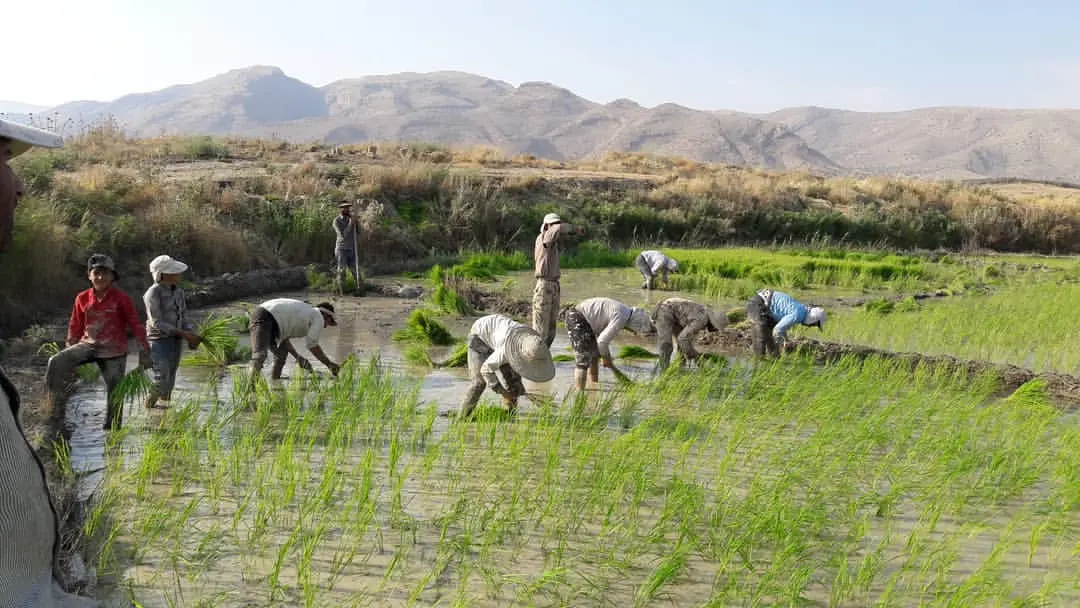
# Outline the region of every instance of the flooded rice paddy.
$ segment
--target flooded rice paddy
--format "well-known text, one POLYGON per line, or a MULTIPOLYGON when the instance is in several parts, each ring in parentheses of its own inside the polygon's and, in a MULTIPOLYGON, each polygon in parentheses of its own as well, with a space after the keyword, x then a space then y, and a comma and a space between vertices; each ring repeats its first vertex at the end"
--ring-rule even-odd
MULTIPOLYGON (((1080 604, 1080 517, 1080 424, 1059 414, 1034 388, 1006 400, 995 399, 990 385, 967 385, 933 372, 899 373, 880 363, 844 363, 823 368, 788 362, 753 364, 733 354, 697 370, 652 377, 652 360, 618 362, 637 382, 623 388, 601 369, 602 386, 583 399, 568 398, 573 363, 558 362, 554 381, 535 386, 513 419, 501 413, 489 392, 476 422, 453 422, 439 414, 458 406, 467 383, 465 369, 429 369, 406 362, 403 347, 390 339, 416 302, 380 297, 339 300, 341 324, 325 332, 324 349, 336 361, 355 356, 339 379, 300 373, 290 359, 283 378, 246 404, 235 395, 237 366, 222 370, 183 366, 173 409, 152 412, 129 404, 124 429, 106 444, 100 428, 103 391, 89 384, 72 399, 72 458, 98 505, 86 525, 101 556, 99 587, 109 606, 200 606, 1071 606, 1080 604)), ((639 290, 633 286, 609 295, 640 306, 674 294, 639 290)), ((563 283, 563 301, 580 299, 602 272, 563 283)), ((472 319, 445 319, 453 334, 463 338, 472 319)), ((615 345, 653 345, 624 332, 615 345)), ((570 353, 562 327, 552 353, 570 353)), ((532 290, 526 275, 507 289, 532 290)))

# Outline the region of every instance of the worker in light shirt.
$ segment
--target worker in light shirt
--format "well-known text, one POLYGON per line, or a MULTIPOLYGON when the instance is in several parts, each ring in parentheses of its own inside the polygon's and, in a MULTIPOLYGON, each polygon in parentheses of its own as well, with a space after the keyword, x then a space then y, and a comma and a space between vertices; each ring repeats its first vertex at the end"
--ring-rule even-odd
POLYGON ((659 274, 664 287, 668 287, 668 274, 678 270, 678 262, 659 251, 653 250, 647 250, 639 254, 635 261, 635 265, 643 277, 644 281, 641 288, 650 290, 654 288, 655 280, 659 274))

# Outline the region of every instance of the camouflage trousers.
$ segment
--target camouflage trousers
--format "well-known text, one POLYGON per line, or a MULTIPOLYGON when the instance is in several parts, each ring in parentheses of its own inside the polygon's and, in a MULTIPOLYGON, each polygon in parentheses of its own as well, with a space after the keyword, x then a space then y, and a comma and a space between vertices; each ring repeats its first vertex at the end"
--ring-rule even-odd
POLYGON ((657 341, 659 353, 658 364, 660 370, 665 370, 669 365, 674 348, 673 341, 677 343, 681 354, 688 362, 698 358, 699 354, 693 344, 694 337, 709 325, 708 313, 704 306, 690 301, 663 301, 655 309, 652 316, 657 332, 657 341))
POLYGON ((561 295, 559 280, 537 279, 534 289, 532 303, 532 327, 545 341, 549 349, 553 342, 555 335, 561 295))

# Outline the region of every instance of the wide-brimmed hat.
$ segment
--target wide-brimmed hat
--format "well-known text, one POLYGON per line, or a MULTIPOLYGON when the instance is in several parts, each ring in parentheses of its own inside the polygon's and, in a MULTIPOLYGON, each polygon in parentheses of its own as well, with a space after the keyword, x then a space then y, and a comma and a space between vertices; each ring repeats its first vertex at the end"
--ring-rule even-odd
POLYGON ((626 325, 627 329, 639 335, 646 335, 654 332, 655 328, 649 314, 643 309, 639 307, 632 307, 630 316, 626 325))
POLYGON ((342 208, 350 208, 352 207, 354 203, 349 201, 340 201, 337 203, 337 207, 342 208))
POLYGON ((504 348, 507 361, 513 370, 526 379, 535 382, 546 382, 555 377, 555 368, 550 351, 546 343, 540 335, 530 328, 523 326, 512 330, 507 337, 504 348))
POLYGON ((149 268, 151 273, 156 279, 159 274, 181 274, 188 269, 188 265, 181 261, 175 259, 168 255, 159 255, 151 261, 149 268))
POLYGON ((55 133, 27 125, 0 119, 0 137, 10 140, 9 146, 13 157, 20 155, 34 146, 49 148, 58 148, 63 146, 63 139, 55 133))
POLYGON ((337 323, 335 311, 333 305, 328 302, 323 302, 316 305, 315 308, 323 314, 329 316, 332 325, 337 323))
POLYGON ((817 326, 819 330, 823 332, 823 325, 827 318, 827 312, 821 307, 815 306, 810 308, 806 317, 804 324, 808 326, 817 326))
POLYGON ((723 312, 711 307, 706 307, 710 324, 716 332, 723 329, 729 324, 728 316, 723 312))

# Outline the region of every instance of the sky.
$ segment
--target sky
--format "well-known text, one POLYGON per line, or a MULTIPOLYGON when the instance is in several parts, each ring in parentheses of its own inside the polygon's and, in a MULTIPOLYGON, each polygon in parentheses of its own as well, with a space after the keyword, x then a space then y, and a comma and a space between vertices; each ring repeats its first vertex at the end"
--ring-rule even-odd
POLYGON ((232 69, 258 65, 279 66, 286 74, 319 87, 339 79, 408 71, 460 70, 510 82, 548 81, 598 103, 627 97, 649 107, 668 102, 700 109, 765 113, 786 107, 811 105, 867 111, 889 111, 940 105, 1080 108, 1080 1, 952 0, 898 2, 891 0, 622 1, 418 0, 196 0, 151 2, 131 0, 13 0, 0 10, 6 26, 7 57, 0 61, 0 99, 50 106, 74 100, 110 100, 128 94, 199 81, 232 69))

